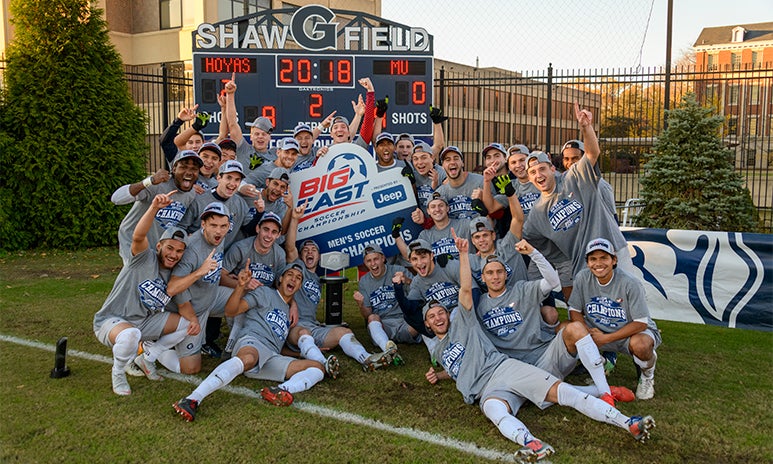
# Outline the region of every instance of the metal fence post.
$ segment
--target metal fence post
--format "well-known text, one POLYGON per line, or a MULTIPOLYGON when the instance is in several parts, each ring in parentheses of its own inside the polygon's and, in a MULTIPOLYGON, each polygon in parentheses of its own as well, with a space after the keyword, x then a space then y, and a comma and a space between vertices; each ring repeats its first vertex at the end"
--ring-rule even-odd
POLYGON ((547 91, 546 102, 547 106, 545 115, 546 121, 546 126, 545 135, 546 139, 545 144, 545 151, 552 154, 551 147, 551 139, 552 117, 552 92, 553 70, 552 63, 549 63, 547 78, 547 91))

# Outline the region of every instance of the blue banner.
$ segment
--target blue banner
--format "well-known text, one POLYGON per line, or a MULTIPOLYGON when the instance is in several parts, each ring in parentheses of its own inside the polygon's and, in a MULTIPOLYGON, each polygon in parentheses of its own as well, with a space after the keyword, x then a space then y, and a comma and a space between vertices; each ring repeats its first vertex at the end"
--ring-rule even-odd
POLYGON ((641 272, 647 296, 648 305, 653 318, 769 331, 773 329, 773 235, 744 233, 632 228, 621 228, 627 240, 634 264, 641 272))

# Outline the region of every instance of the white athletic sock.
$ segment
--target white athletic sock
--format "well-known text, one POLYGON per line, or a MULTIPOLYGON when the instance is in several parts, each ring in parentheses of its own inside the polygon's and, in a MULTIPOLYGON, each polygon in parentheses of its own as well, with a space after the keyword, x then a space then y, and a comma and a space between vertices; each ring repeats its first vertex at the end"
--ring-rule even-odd
POLYGON ((382 323, 379 321, 373 321, 368 324, 368 330, 373 341, 382 351, 386 351, 386 344, 389 340, 389 338, 385 332, 382 323))
POLYGON ((507 405, 500 400, 492 399, 484 401, 483 409, 484 413, 489 420, 495 424, 503 436, 514 442, 523 445, 534 438, 530 433, 527 427, 518 419, 513 415, 508 412, 507 405))
POLYGON ((122 330, 116 337, 115 342, 112 348, 114 362, 113 365, 113 371, 123 373, 125 367, 127 363, 133 360, 136 356, 141 336, 141 331, 134 327, 122 330))
POLYGON ((300 350, 301 356, 307 359, 319 362, 324 365, 326 360, 320 349, 317 347, 312 336, 307 334, 303 334, 298 341, 298 346, 300 350))
POLYGON ((604 369, 605 360, 599 351, 590 334, 588 334, 576 341, 575 345, 581 362, 589 373, 593 381, 600 393, 610 393, 610 389, 606 377, 604 369))
POLYGON ((605 402, 593 396, 581 392, 572 385, 562 382, 558 386, 557 394, 559 405, 568 406, 573 408, 590 418, 601 422, 605 422, 622 428, 628 430, 627 422, 629 418, 616 409, 605 402))
POLYGON ((369 354, 362 345, 356 338, 353 333, 347 333, 339 340, 339 344, 345 354, 356 360, 357 362, 362 363, 369 357, 369 354))
POLYGON ((244 371, 244 365, 240 358, 233 357, 217 366, 207 377, 187 398, 201 402, 207 396, 218 389, 230 383, 235 378, 244 371))
POLYGON ((176 350, 170 349, 160 353, 157 357, 157 359, 160 363, 162 365, 171 372, 177 373, 181 372, 180 364, 178 356, 176 350))
POLYGON ((650 379, 654 377, 654 372, 657 359, 657 354, 653 350, 653 356, 649 361, 645 361, 633 356, 634 363, 641 368, 642 377, 650 379))
POLYGON ((162 352, 169 350, 183 340, 187 334, 187 331, 190 324, 189 321, 181 317, 179 320, 178 325, 175 331, 161 336, 158 340, 153 343, 146 343, 144 346, 144 356, 147 361, 154 363, 162 352))
POLYGON ((324 379, 324 372, 316 367, 310 367, 295 374, 289 379, 279 385, 279 387, 291 393, 295 393, 307 390, 324 379))
POLYGON ((228 352, 232 352, 244 323, 245 314, 243 313, 232 318, 231 323, 231 327, 226 345, 224 351, 228 352))
POLYGON ((581 392, 581 393, 588 394, 595 397, 600 397, 602 393, 599 390, 594 384, 588 385, 572 385, 573 387, 581 392))

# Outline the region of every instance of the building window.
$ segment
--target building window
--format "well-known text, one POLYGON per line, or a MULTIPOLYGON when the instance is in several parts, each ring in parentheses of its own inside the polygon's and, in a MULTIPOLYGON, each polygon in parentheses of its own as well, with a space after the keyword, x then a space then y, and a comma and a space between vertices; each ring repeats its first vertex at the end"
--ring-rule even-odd
POLYGON ((736 136, 738 132, 738 120, 737 116, 730 116, 727 121, 727 135, 732 136, 736 136))
POLYGON ((271 8, 271 0, 218 0, 218 17, 220 21, 239 17, 263 11, 271 8))
POLYGON ((754 105, 759 104, 760 102, 760 87, 758 84, 754 84, 749 87, 749 104, 754 105))
POLYGON ((178 28, 182 26, 182 7, 181 0, 160 0, 159 4, 160 6, 160 30, 178 28))
POLYGON ((748 119, 748 135, 751 137, 756 137, 758 132, 758 116, 754 115, 755 116, 749 116, 748 119))
POLYGON ((738 84, 732 84, 728 86, 728 92, 726 104, 730 105, 738 105, 740 88, 738 84))
POLYGON ((707 57, 707 62, 708 70, 717 70, 716 55, 712 54, 708 54, 707 57))
POLYGON ((735 70, 740 69, 741 65, 741 54, 739 53, 731 53, 731 68, 735 70))
POLYGON ((750 168, 754 168, 756 165, 756 149, 747 149, 745 150, 746 154, 746 166, 744 167, 750 168))
POLYGON ((739 26, 736 26, 732 31, 732 42, 743 42, 745 33, 746 31, 743 27, 739 26))

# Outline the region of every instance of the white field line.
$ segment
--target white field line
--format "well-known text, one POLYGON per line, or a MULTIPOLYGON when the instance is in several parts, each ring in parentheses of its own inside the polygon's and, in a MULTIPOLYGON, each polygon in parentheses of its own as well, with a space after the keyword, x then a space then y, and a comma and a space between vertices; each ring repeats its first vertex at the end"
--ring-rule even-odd
MULTIPOLYGON (((499 460, 509 462, 516 462, 514 454, 480 447, 476 444, 462 441, 420 430, 404 427, 396 427, 377 420, 367 418, 359 415, 305 402, 295 401, 291 406, 299 410, 316 415, 399 435, 429 443, 453 449, 472 455, 492 460, 499 460)), ((6 335, 0 334, 0 341, 4 341, 51 352, 55 352, 56 346, 6 335)), ((111 357, 75 350, 68 349, 67 354, 78 358, 110 364, 114 361, 111 357)), ((250 398, 261 398, 258 393, 245 387, 239 387, 225 386, 219 390, 250 398)), ((203 380, 196 376, 164 372, 164 377, 197 386, 203 380)))

